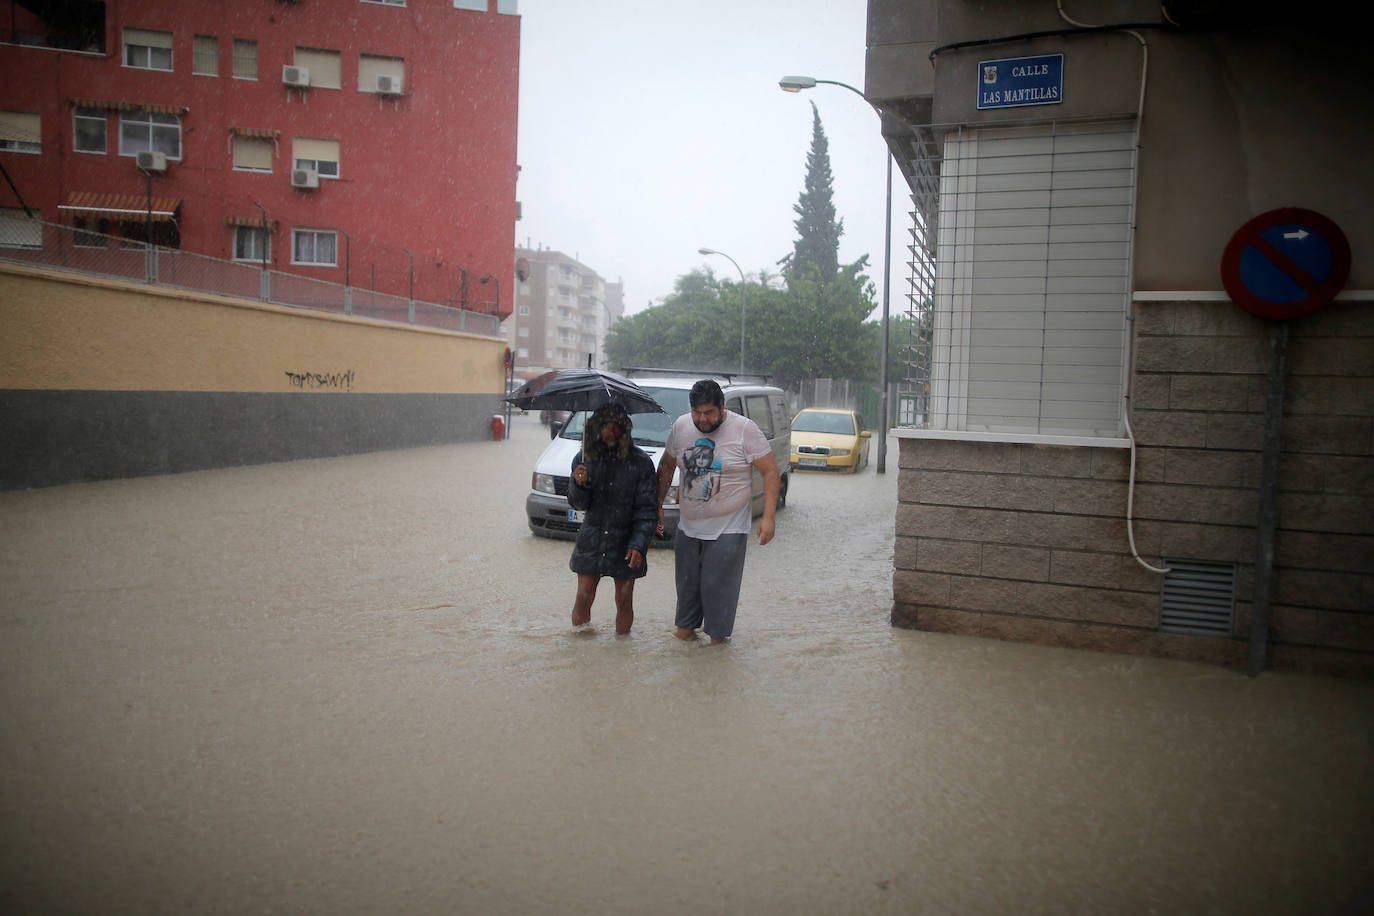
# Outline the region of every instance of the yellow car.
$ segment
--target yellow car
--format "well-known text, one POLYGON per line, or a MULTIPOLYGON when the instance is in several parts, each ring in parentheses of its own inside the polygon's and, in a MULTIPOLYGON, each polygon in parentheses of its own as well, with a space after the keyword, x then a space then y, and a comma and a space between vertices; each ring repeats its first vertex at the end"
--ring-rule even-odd
POLYGON ((791 447, 790 464, 792 469, 857 472, 868 465, 871 434, 865 427, 862 416, 853 410, 832 408, 805 408, 794 417, 791 426, 791 447))

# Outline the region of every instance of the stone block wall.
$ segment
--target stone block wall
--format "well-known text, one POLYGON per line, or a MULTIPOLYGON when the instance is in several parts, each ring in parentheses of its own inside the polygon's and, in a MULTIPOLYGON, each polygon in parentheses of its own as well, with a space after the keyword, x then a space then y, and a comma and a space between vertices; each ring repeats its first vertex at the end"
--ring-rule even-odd
MULTIPOLYGON (((1065 646, 1174 657, 1243 668, 1248 651, 1269 346, 1267 325, 1227 302, 1143 303, 1137 310, 1133 424, 1138 444, 1133 529, 1138 552, 1154 567, 1168 558, 1237 564, 1236 610, 1231 638, 1160 632, 1161 576, 1144 569, 1131 555, 1125 519, 1130 455, 1128 449, 901 437, 892 624, 899 626, 1065 646)), ((1270 664, 1277 669, 1374 675, 1374 320, 1365 302, 1338 303, 1291 324, 1270 643, 1270 664)))

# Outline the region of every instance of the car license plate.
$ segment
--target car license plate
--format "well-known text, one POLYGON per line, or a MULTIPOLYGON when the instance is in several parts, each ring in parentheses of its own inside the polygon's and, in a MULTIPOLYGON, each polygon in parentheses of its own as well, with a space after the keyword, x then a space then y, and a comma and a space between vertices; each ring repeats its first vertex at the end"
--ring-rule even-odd
POLYGON ((570 509, 569 508, 567 517, 569 522, 582 523, 585 521, 585 512, 580 510, 570 509))
POLYGON ((799 462, 799 466, 804 467, 817 467, 822 468, 826 467, 827 463, 824 459, 810 458, 800 458, 799 462))

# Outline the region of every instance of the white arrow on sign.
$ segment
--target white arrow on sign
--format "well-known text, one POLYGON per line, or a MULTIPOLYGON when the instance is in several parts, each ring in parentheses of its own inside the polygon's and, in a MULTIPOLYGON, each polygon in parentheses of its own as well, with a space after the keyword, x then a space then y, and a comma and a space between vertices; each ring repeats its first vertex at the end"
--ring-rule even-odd
POLYGON ((1298 231, 1284 233, 1283 237, 1286 239, 1293 239, 1302 240, 1306 238, 1309 233, 1302 229, 1296 230, 1298 231))

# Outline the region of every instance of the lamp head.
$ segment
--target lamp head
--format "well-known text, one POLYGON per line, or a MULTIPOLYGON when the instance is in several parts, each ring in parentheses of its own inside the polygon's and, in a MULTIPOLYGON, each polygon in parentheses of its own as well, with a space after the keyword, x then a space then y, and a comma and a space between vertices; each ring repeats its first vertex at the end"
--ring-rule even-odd
POLYGON ((717 253, 712 249, 702 247, 698 249, 698 253, 702 255, 711 255, 717 253))
POLYGON ((779 86, 784 91, 796 93, 806 89, 810 89, 815 87, 817 83, 815 78, 807 76, 794 76, 785 76, 779 80, 779 86))

